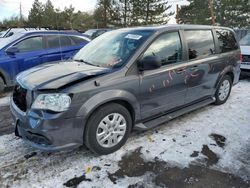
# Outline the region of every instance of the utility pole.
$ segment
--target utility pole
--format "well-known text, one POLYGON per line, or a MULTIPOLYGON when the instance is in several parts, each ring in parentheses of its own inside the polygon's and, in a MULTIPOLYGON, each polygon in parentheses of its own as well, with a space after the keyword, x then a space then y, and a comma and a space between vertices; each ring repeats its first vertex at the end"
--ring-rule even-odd
POLYGON ((125 0, 124 3, 124 26, 127 27, 127 8, 128 10, 127 4, 127 0, 125 0))
POLYGON ((179 24, 179 5, 177 3, 176 8, 176 23, 179 24))
POLYGON ((146 25, 148 25, 149 15, 149 13, 150 9, 149 11, 150 7, 150 3, 149 0, 147 0, 147 4, 146 13, 146 25))
POLYGON ((19 15, 20 13, 19 17, 21 21, 22 19, 22 5, 20 1, 20 10, 19 15))
POLYGON ((104 24, 105 26, 103 27, 107 27, 107 25, 108 19, 107 19, 108 5, 107 6, 108 2, 107 0, 102 1, 104 2, 104 24))
POLYGON ((20 8, 19 13, 19 27, 22 27, 23 20, 22 9, 22 5, 20 1, 20 5, 19 10, 20 8))
POLYGON ((209 5, 208 3, 208 5, 210 10, 212 21, 212 25, 215 25, 215 19, 213 7, 213 0, 208 0, 209 5))

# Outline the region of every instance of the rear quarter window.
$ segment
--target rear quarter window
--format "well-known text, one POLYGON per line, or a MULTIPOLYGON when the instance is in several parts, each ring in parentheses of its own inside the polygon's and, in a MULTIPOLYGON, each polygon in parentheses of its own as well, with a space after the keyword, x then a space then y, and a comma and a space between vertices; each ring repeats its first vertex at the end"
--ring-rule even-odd
POLYGON ((220 53, 224 53, 233 51, 239 49, 239 47, 237 41, 233 32, 229 30, 223 29, 216 29, 216 33, 219 43, 220 53))

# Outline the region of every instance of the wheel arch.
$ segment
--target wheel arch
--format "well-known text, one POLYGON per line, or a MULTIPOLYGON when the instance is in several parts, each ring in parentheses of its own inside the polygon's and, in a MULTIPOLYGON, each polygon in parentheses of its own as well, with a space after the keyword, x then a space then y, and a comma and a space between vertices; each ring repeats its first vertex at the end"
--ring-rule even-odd
POLYGON ((220 82, 225 75, 229 75, 231 77, 232 81, 233 84, 234 82, 235 77, 234 72, 232 67, 226 67, 219 75, 219 76, 216 82, 215 89, 217 89, 220 83, 220 82))
POLYGON ((136 120, 140 119, 140 107, 139 103, 136 98, 132 93, 126 91, 116 90, 111 90, 103 92, 102 92, 95 95, 85 102, 80 109, 77 114, 77 116, 83 116, 86 122, 94 111, 104 105, 106 105, 110 103, 116 103, 121 105, 125 107, 129 112, 133 121, 133 124, 136 120))

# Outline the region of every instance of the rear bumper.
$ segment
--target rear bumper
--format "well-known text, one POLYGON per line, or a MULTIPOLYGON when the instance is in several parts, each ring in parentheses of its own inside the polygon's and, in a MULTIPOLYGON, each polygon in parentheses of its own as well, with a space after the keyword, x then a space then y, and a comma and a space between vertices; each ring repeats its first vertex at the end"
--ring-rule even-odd
POLYGON ((11 102, 10 107, 14 119, 16 123, 15 131, 16 135, 22 138, 26 142, 32 146, 38 149, 46 151, 56 151, 70 149, 78 147, 83 144, 84 122, 85 122, 84 118, 77 117, 75 118, 69 118, 67 119, 63 118, 63 114, 46 114, 42 113, 40 114, 30 110, 25 113, 18 109, 18 107, 14 103, 12 99, 11 102))
POLYGON ((241 65, 240 69, 241 67, 241 70, 250 70, 250 63, 242 62, 241 65))
POLYGON ((233 73, 234 71, 234 76, 233 85, 237 85, 235 84, 239 83, 240 79, 241 69, 240 68, 240 64, 237 64, 237 67, 235 67, 233 73))

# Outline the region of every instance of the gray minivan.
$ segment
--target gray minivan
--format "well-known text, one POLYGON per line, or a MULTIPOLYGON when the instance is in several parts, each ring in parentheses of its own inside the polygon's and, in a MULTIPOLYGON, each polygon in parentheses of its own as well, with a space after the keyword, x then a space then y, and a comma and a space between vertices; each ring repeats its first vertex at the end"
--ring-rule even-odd
POLYGON ((84 144, 93 151, 99 154, 109 154, 119 149, 126 141, 132 129, 147 130, 183 114, 212 103, 219 105, 226 102, 230 94, 232 86, 239 82, 240 68, 240 50, 233 31, 229 28, 205 26, 185 25, 167 25, 159 27, 146 27, 121 29, 105 33, 88 44, 83 48, 69 61, 48 64, 30 69, 18 75, 17 82, 11 101, 11 109, 16 122, 15 133, 33 146, 42 150, 53 151, 76 147, 84 144))

